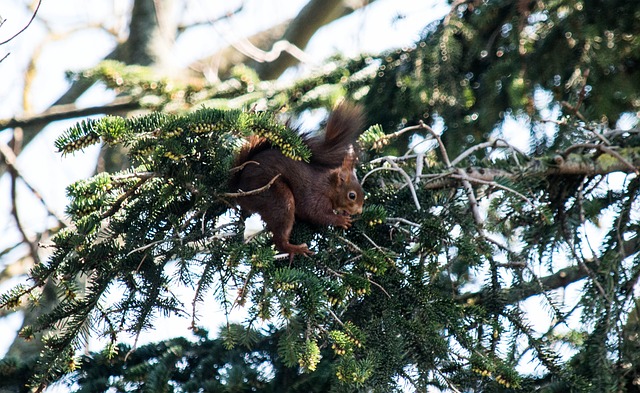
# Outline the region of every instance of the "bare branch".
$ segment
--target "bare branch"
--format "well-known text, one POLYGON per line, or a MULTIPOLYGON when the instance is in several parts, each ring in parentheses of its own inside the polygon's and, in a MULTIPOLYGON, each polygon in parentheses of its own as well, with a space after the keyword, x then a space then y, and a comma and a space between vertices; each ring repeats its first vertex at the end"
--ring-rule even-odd
MULTIPOLYGON (((523 283, 517 287, 507 288, 501 291, 504 298, 507 304, 512 304, 544 292, 565 287, 589 276, 582 266, 573 266, 562 269, 551 275, 523 283)), ((482 304, 486 299, 486 294, 482 291, 478 292, 464 294, 456 298, 457 302, 465 304, 482 304)))
POLYGON ((421 127, 422 128, 426 130, 435 138, 438 143, 439 148, 445 164, 447 168, 450 168, 452 165, 445 147, 440 137, 432 128, 427 125, 421 120, 419 123, 421 127))
POLYGON ((235 173, 243 169, 246 165, 251 164, 261 165, 260 164, 260 163, 256 161, 253 161, 249 160, 238 166, 230 169, 229 172, 231 174, 235 173))
POLYGON ((572 151, 577 149, 588 148, 596 149, 608 154, 609 154, 617 159, 629 169, 637 175, 640 174, 640 172, 633 164, 628 161, 617 152, 611 148, 601 144, 585 143, 583 144, 577 144, 573 145, 566 149, 562 155, 566 156, 572 151))
POLYGON ((457 179, 474 182, 475 183, 486 185, 504 190, 514 194, 530 205, 534 208, 537 206, 528 198, 524 195, 517 191, 493 181, 487 181, 479 179, 475 179, 468 176, 463 172, 459 172, 465 174, 462 176, 459 174, 452 174, 451 177, 457 179))
POLYGON ((0 120, 0 130, 18 127, 41 127, 53 121, 87 116, 99 114, 107 114, 136 109, 140 108, 139 102, 135 101, 130 97, 118 97, 111 103, 99 106, 83 108, 79 108, 74 104, 67 104, 54 106, 39 114, 29 116, 0 120))
POLYGON ((57 214, 54 210, 50 208, 41 195, 30 183, 26 181, 16 163, 17 159, 16 155, 12 149, 5 144, 0 142, 0 156, 4 156, 4 163, 8 166, 11 173, 15 174, 16 178, 20 178, 25 186, 29 189, 34 196, 39 199, 39 200, 50 216, 54 217, 62 226, 67 226, 67 220, 57 214))
MULTIPOLYGON (((287 51, 283 50, 286 45, 290 49, 303 51, 311 38, 321 27, 351 13, 360 8, 368 6, 376 0, 371 0, 364 2, 348 2, 336 0, 312 0, 301 10, 295 18, 260 32, 243 40, 244 44, 250 43, 253 48, 272 48, 265 52, 261 50, 255 53, 276 53, 280 55, 271 62, 265 61, 264 56, 259 62, 234 47, 237 43, 229 37, 223 36, 230 45, 207 58, 197 61, 191 67, 204 73, 215 74, 211 77, 223 79, 228 75, 232 67, 238 64, 247 64, 256 69, 261 80, 274 80, 289 67, 295 64, 300 60, 287 51)), ((242 47, 243 51, 248 47, 242 47)), ((302 53, 297 53, 303 57, 302 53)))
POLYGON ((495 148, 499 147, 508 148, 515 151, 523 156, 527 156, 525 153, 518 149, 514 146, 501 139, 496 140, 478 144, 471 147, 463 152, 451 162, 451 166, 455 166, 471 154, 476 151, 491 147, 495 148))
MULTIPOLYGON (((19 217, 17 206, 17 191, 16 186, 19 175, 14 164, 9 167, 10 180, 11 214, 15 221, 16 227, 21 235, 24 243, 29 246, 31 256, 35 264, 40 263, 38 253, 37 241, 30 239, 25 230, 19 217)), ((19 153, 21 146, 21 139, 22 133, 20 128, 14 129, 13 147, 13 151, 4 144, 0 144, 3 147, 7 147, 6 149, 2 148, 0 151, 5 157, 5 161, 8 161, 6 157, 10 150, 13 155, 19 153)))
POLYGON ((393 170, 399 172, 403 176, 406 181, 406 184, 409 188, 415 204, 417 210, 420 211, 421 209, 420 203, 418 199, 416 191, 412 180, 407 173, 394 162, 391 160, 387 160, 387 162, 391 166, 393 170))

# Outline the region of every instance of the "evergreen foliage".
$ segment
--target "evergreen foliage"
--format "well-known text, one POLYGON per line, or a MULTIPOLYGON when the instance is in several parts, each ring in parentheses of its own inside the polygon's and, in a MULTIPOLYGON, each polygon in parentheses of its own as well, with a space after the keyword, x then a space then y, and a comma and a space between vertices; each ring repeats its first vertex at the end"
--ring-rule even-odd
MULTIPOLYGON (((232 80, 196 91, 185 86, 182 104, 204 104, 195 112, 175 113, 168 109, 133 118, 108 117, 80 122, 55 142, 61 153, 72 153, 97 142, 126 147, 132 167, 119 173, 104 173, 69 186, 69 215, 75 224, 55 236, 53 257, 33 269, 30 282, 0 296, 0 304, 8 309, 28 300, 36 305, 40 288, 51 281, 59 288, 59 305, 20 334, 27 339, 43 333, 44 350, 32 381, 41 387, 70 373, 83 391, 147 389, 153 391, 344 391, 391 392, 403 389, 482 392, 533 391, 636 391, 639 372, 637 291, 640 274, 638 231, 640 143, 637 126, 640 4, 618 1, 459 1, 445 19, 425 29, 425 36, 414 47, 353 59, 331 59, 323 72, 287 86, 261 82, 247 68, 236 68, 232 80), (267 232, 245 239, 243 217, 235 210, 234 191, 226 186, 234 155, 244 135, 259 134, 293 159, 311 159, 299 136, 269 114, 286 107, 292 112, 331 106, 340 95, 365 105, 372 125, 360 138, 363 155, 358 172, 367 196, 364 212, 348 231, 296 223, 291 243, 307 243, 316 255, 289 260, 275 253, 267 232), (152 328, 155 315, 190 315, 197 333, 197 304, 213 295, 228 309, 233 305, 245 306, 249 316, 244 326, 225 326, 216 340, 201 331, 196 342, 179 338, 134 349, 118 343, 121 336, 152 328), (502 138, 500 125, 508 118, 518 118, 528 130, 532 148, 523 152, 502 138), (552 323, 540 333, 523 302, 537 294, 552 323), (82 358, 77 354, 88 334, 107 336, 111 341, 105 352, 82 358), (553 290, 581 281, 580 298, 567 306, 553 290), (194 309, 182 304, 172 291, 178 284, 193 289, 194 309), (586 241, 593 226, 606 232, 601 244, 586 241), (624 130, 615 123, 623 114, 637 122, 624 130), (236 106, 267 108, 267 112, 235 110, 236 106), (442 135, 434 131, 440 118, 445 123, 442 135), (262 320, 270 324, 268 329, 258 330, 262 320), (529 361, 539 368, 533 373, 527 367, 529 361)), ((121 92, 139 96, 158 96, 157 84, 140 82, 147 74, 112 62, 83 77, 122 80, 121 92)), ((0 375, 20 369, 5 362, 0 375)))

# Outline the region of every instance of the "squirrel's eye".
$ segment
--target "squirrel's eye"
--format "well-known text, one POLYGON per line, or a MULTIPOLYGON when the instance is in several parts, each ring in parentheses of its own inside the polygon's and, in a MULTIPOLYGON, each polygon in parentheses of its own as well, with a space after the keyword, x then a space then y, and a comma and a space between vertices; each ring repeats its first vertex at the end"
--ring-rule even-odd
POLYGON ((351 200, 355 200, 356 198, 356 193, 353 191, 352 191, 348 193, 348 198, 351 200))

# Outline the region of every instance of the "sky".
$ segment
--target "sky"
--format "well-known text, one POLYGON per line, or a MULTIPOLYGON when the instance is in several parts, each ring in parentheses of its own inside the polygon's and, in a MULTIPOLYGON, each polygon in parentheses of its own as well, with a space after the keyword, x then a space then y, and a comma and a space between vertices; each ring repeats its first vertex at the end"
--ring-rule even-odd
MULTIPOLYGON (((0 66, 0 119, 44 111, 69 87, 65 72, 82 70, 98 63, 116 45, 116 39, 103 29, 109 29, 121 35, 125 35, 126 17, 131 2, 126 0, 43 0, 38 17, 27 30, 8 44, 0 47, 0 58, 9 53, 0 66), (30 95, 23 95, 26 71, 34 53, 37 57, 30 95), (47 26, 54 34, 49 36, 47 26)), ((439 19, 450 10, 442 0, 419 1, 411 0, 379 0, 370 6, 321 29, 313 38, 305 51, 311 59, 310 63, 298 69, 296 73, 308 73, 321 66, 323 59, 337 52, 350 57, 363 52, 376 52, 410 45, 418 39, 423 28, 431 21, 439 19)), ((62 216, 67 202, 65 187, 73 181, 91 176, 99 147, 90 147, 82 153, 63 157, 55 151, 53 144, 58 135, 77 121, 59 121, 47 127, 24 151, 18 159, 18 166, 26 181, 42 194, 48 206, 62 216)), ((302 0, 245 0, 242 12, 213 28, 205 24, 188 30, 176 42, 175 55, 184 65, 214 52, 235 37, 247 36, 295 15, 306 2, 302 0)), ((185 24, 207 21, 239 8, 240 1, 218 1, 192 0, 181 10, 185 24)), ((18 188, 18 210, 28 232, 32 234, 41 231, 52 223, 41 204, 23 186, 18 188)), ((10 37, 27 23, 32 14, 25 5, 32 2, 3 0, 0 4, 0 16, 7 21, 0 27, 0 42, 10 37)), ((20 238, 10 213, 9 178, 5 175, 0 180, 0 251, 18 242, 20 238)), ((172 317, 155 321, 162 328, 143 334, 138 345, 187 333, 190 319, 172 317)), ((5 353, 21 323, 21 314, 15 314, 0 321, 0 357, 5 353)), ((220 306, 213 301, 200 307, 202 311, 200 323, 211 331, 216 331, 223 321, 220 306)), ((99 105, 113 98, 113 94, 99 87, 90 90, 78 102, 79 106, 99 105)), ((23 248, 0 258, 0 268, 24 252, 23 248)), ((0 131, 0 141, 7 142, 11 136, 9 131, 0 131)), ((92 351, 100 349, 101 342, 93 339, 90 343, 92 351)), ((237 310, 232 316, 236 321, 243 318, 243 310, 237 310)), ((190 304, 189 291, 182 294, 185 304, 190 304)), ((1 293, 13 285, 14 281, 0 286, 1 293)))

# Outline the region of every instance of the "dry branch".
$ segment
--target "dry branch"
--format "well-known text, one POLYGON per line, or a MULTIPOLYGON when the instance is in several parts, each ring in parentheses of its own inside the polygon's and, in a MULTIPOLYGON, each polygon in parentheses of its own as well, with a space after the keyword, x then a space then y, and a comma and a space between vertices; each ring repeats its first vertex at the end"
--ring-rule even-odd
POLYGON ((140 108, 139 103, 134 101, 131 97, 119 97, 111 103, 92 107, 80 108, 73 104, 56 105, 41 113, 33 115, 0 120, 0 130, 18 127, 42 127, 53 121, 82 117, 99 114, 108 114, 137 109, 140 108))

